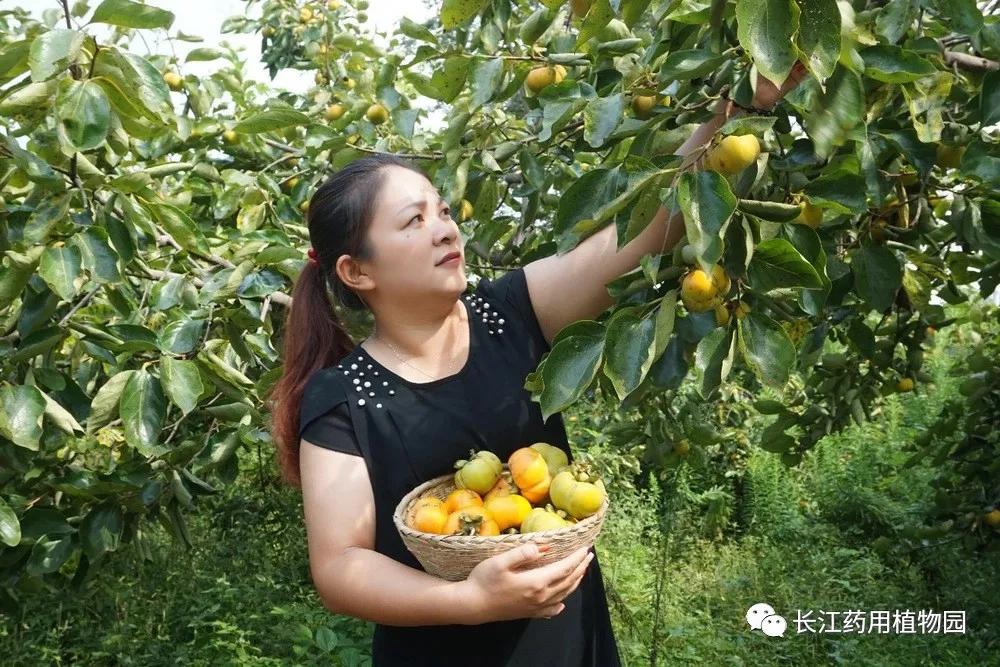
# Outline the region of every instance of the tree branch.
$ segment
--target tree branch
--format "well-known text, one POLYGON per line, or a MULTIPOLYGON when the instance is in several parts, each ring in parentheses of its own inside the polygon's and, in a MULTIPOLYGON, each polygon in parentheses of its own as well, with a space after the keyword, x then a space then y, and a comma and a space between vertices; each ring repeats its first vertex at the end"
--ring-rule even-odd
POLYGON ((961 52, 943 49, 943 54, 945 62, 948 66, 956 65, 965 69, 993 71, 1000 69, 1000 63, 978 56, 961 52))

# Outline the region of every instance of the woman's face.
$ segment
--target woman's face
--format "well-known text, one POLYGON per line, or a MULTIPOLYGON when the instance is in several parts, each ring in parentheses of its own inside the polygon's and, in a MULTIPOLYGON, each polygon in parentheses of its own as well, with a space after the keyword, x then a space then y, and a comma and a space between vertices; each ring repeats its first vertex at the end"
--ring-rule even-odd
POLYGON ((365 271, 374 281, 379 292, 396 294, 425 294, 429 291, 454 294, 460 293, 467 287, 463 244, 457 223, 451 218, 449 206, 426 177, 409 169, 389 165, 384 170, 369 232, 369 238, 375 253, 374 261, 364 263, 365 271), (458 260, 440 263, 447 255, 458 252, 458 260))

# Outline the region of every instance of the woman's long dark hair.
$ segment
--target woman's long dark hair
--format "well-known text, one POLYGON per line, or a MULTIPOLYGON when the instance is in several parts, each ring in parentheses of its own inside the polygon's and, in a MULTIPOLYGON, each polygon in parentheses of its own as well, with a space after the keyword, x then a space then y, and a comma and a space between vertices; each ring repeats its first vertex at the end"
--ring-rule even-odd
POLYGON ((271 391, 272 435, 277 447, 278 464, 284 481, 296 487, 301 487, 299 471, 299 411, 304 388, 312 372, 335 364, 354 348, 355 344, 334 309, 328 291, 332 291, 337 302, 355 311, 367 308, 358 295, 340 281, 335 270, 336 259, 345 254, 362 261, 373 260, 373 250, 368 237, 376 200, 382 186, 385 167, 393 165, 427 175, 411 162, 393 155, 373 154, 350 163, 325 181, 311 197, 307 217, 310 240, 318 261, 307 260, 295 283, 292 294, 293 302, 288 310, 283 330, 283 373, 271 391))

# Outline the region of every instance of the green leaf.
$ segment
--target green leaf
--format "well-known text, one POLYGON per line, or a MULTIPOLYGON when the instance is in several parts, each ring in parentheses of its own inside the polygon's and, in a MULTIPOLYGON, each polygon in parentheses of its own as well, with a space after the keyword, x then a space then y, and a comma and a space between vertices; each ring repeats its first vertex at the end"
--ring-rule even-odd
POLYGON ((196 348, 201 337, 206 322, 201 319, 196 319, 185 316, 168 323, 159 334, 158 345, 162 352, 177 354, 188 354, 196 348))
POLYGON ((901 83, 913 81, 929 75, 935 73, 936 69, 932 63, 913 52, 894 45, 879 44, 864 48, 859 52, 864 61, 865 67, 865 76, 880 81, 888 83, 901 83))
POLYGON ((1000 157, 997 157, 992 143, 988 144, 976 137, 968 145, 967 149, 962 156, 960 168, 963 173, 977 178, 988 183, 1000 183, 1000 157))
POLYGON ((843 66, 837 68, 826 84, 825 92, 820 93, 810 106, 804 118, 805 127, 809 135, 813 140, 816 154, 821 157, 828 158, 833 154, 835 148, 845 143, 851 131, 862 121, 864 114, 864 93, 860 76, 843 66))
POLYGON ((788 412, 788 410, 784 404, 778 401, 766 399, 761 399, 754 402, 754 407, 760 414, 769 415, 783 414, 788 412))
POLYGON ((678 294, 676 289, 667 292, 660 301, 656 317, 654 343, 654 360, 659 359, 664 352, 668 344, 674 329, 677 297, 678 294))
POLYGON ((137 370, 127 381, 120 403, 120 411, 127 443, 144 455, 151 454, 158 442, 165 414, 166 405, 160 382, 146 370, 137 370))
POLYGON ((91 409, 87 419, 87 432, 92 433, 114 419, 118 415, 120 399, 128 382, 136 371, 132 370, 126 370, 118 373, 107 380, 98 390, 91 402, 91 409))
POLYGON ((79 278, 81 269, 81 254, 79 249, 73 246, 47 247, 42 254, 39 269, 39 275, 49 286, 56 293, 64 300, 71 300, 77 292, 76 280, 79 278))
POLYGON ((303 113, 290 109, 277 108, 263 111, 239 122, 232 128, 237 132, 247 134, 254 134, 289 127, 307 125, 311 122, 310 118, 303 113))
POLYGON ((17 546, 21 540, 21 527, 17 516, 13 509, 8 505, 4 499, 0 496, 0 542, 11 547, 17 546))
POLYGON ((261 271, 256 271, 248 275, 241 283, 237 290, 237 294, 242 297, 251 298, 257 298, 269 295, 279 290, 284 286, 285 278, 277 272, 269 269, 265 269, 261 271))
POLYGON ((624 96, 621 92, 607 97, 595 97, 587 104, 583 111, 584 125, 584 138, 591 147, 599 148, 606 142, 608 137, 620 124, 624 111, 624 96))
POLYGON ((414 39, 421 41, 425 41, 436 45, 438 42, 437 37, 426 27, 404 16, 400 21, 398 31, 414 39))
POLYGON ((17 445, 38 452, 39 440, 42 434, 42 419, 45 408, 45 401, 40 391, 33 386, 21 385, 5 385, 0 391, 0 403, 3 409, 0 413, 0 433, 17 445))
POLYGON ((671 52, 664 60, 659 72, 659 81, 665 84, 677 80, 683 80, 704 75, 717 69, 726 58, 723 56, 704 49, 690 49, 671 52))
POLYGON ((94 81, 101 85, 115 109, 124 119, 144 117, 156 123, 172 125, 176 122, 168 88, 160 71, 147 60, 135 54, 112 47, 102 47, 94 69, 94 81))
POLYGON ((787 239, 806 260, 810 262, 822 282, 822 288, 804 289, 800 295, 800 299, 803 309, 811 315, 818 316, 821 312, 832 285, 831 281, 826 272, 827 256, 820 239, 816 231, 804 225, 784 225, 781 231, 781 236, 787 239))
POLYGON ((748 268, 748 276, 750 284, 755 291, 765 292, 779 288, 803 287, 808 288, 822 288, 823 283, 815 268, 802 256, 790 242, 782 238, 775 238, 761 242, 756 248, 748 268))
POLYGON ((624 231, 622 229, 622 216, 618 216, 618 245, 619 249, 641 234, 649 224, 662 206, 659 195, 667 176, 664 175, 649 182, 635 199, 630 209, 624 231))
POLYGON ((1000 122, 1000 70, 993 70, 986 73, 983 77, 980 99, 980 113, 982 117, 981 122, 983 126, 988 126, 1000 122))
POLYGON ((555 233, 560 234, 577 231, 581 228, 590 229, 596 228, 612 217, 626 205, 631 198, 639 194, 650 181, 661 173, 647 161, 641 158, 633 158, 610 169, 599 168, 587 172, 574 182, 562 195, 556 215, 555 233))
POLYGON ((104 0, 95 10, 91 21, 97 23, 105 23, 122 27, 144 29, 169 28, 174 20, 174 14, 168 11, 130 0, 104 0))
POLYGON ((902 268, 895 254, 884 246, 865 246, 853 252, 851 256, 851 269, 854 276, 855 292, 878 311, 882 312, 891 306, 902 283, 902 268))
POLYGON ((56 426, 65 433, 72 435, 85 432, 83 428, 77 421, 70 412, 44 392, 38 390, 45 402, 44 415, 56 426))
POLYGON ((169 204, 154 202, 142 202, 143 207, 163 226, 173 239, 185 249, 196 253, 209 254, 209 249, 207 241, 202 231, 192 219, 178 207, 169 204))
POLYGON ((29 53, 29 62, 32 80, 36 82, 44 81, 67 69, 69 65, 75 62, 85 39, 86 35, 80 31, 65 29, 54 29, 39 35, 32 41, 29 53))
POLYGON ((763 220, 778 222, 789 222, 797 218, 801 211, 801 207, 796 204, 788 204, 783 202, 754 200, 748 199, 738 199, 738 208, 741 212, 755 216, 763 220))
POLYGON ((611 381, 620 401, 624 400, 644 379, 653 361, 656 314, 655 310, 644 316, 640 316, 642 306, 624 308, 616 311, 607 325, 604 354, 605 358, 603 372, 611 381))
POLYGON ((453 30, 471 19, 479 13, 485 6, 487 0, 443 0, 440 14, 442 27, 446 30, 453 30))
POLYGON ((472 95, 471 102, 473 109, 482 106, 492 99, 498 90, 502 81, 504 72, 504 60, 499 58, 485 58, 475 66, 471 81, 472 95))
POLYGON ((777 119, 775 116, 736 116, 736 117, 728 119, 719 131, 720 135, 724 136, 732 134, 739 135, 750 134, 761 135, 773 127, 777 119))
POLYGON ((590 320, 582 320, 571 325, 562 332, 540 367, 540 371, 544 385, 539 401, 544 421, 548 420, 549 416, 564 409, 579 399, 590 385, 596 375, 602 359, 605 342, 605 328, 603 324, 590 320))
POLYGON ((463 89, 470 68, 471 58, 459 55, 446 58, 442 66, 436 69, 430 78, 411 73, 410 79, 416 89, 422 94, 437 100, 449 103, 453 101, 463 89))
POLYGON ((124 516, 119 504, 104 503, 91 508, 80 524, 79 535, 82 549, 91 560, 97 562, 105 553, 117 551, 124 528, 124 516))
POLYGON ((799 27, 798 7, 790 0, 736 0, 737 35, 740 44, 751 56, 757 68, 764 77, 779 87, 788 76, 797 59, 792 39, 799 27))
MULTIPOLYGON (((984 24, 984 18, 983 11, 979 9, 975 0, 931 0, 930 4, 942 22, 946 21, 950 24, 949 28, 965 35, 974 35, 982 29, 984 24)), ((991 8, 991 14, 995 12, 991 8)))
POLYGON ((808 0, 799 4, 801 11, 798 36, 798 46, 803 56, 799 58, 815 76, 822 80, 832 75, 839 59, 841 50, 841 14, 836 0, 808 0))
POLYGON ((762 381, 769 386, 779 388, 784 385, 795 362, 796 354, 794 345, 782 327, 773 320, 757 311, 753 311, 738 322, 739 345, 747 364, 762 381))
POLYGON ((30 555, 25 566, 25 570, 28 574, 36 576, 56 572, 69 558, 72 554, 73 548, 73 541, 71 537, 67 537, 57 540, 53 540, 43 537, 33 545, 30 555))
POLYGON ((844 169, 824 173, 807 184, 804 191, 812 203, 828 207, 843 213, 863 213, 866 209, 866 192, 864 178, 858 174, 844 169))
POLYGON ((926 143, 936 143, 941 141, 943 126, 945 105, 950 95, 953 76, 951 72, 937 71, 932 75, 901 86, 902 91, 907 101, 912 123, 920 141, 926 143))
POLYGON ((712 266, 718 262, 723 253, 723 240, 726 228, 736 208, 738 200, 724 177, 712 170, 705 171, 686 172, 681 175, 678 186, 678 202, 684 217, 685 227, 688 242, 696 249, 701 267, 706 271, 711 271, 712 266))
POLYGON ((32 153, 21 148, 14 139, 5 135, 0 135, 0 140, 16 166, 25 172, 26 177, 32 181, 53 188, 62 186, 62 176, 56 173, 49 164, 32 153))
POLYGON ((718 327, 699 341, 695 355, 695 366, 701 378, 700 394, 704 397, 708 397, 727 377, 731 369, 735 352, 736 342, 733 329, 729 327, 718 327))
POLYGON ((0 50, 0 80, 5 82, 14 78, 27 71, 29 67, 28 62, 30 50, 31 39, 23 39, 9 42, 0 50))
POLYGON ((20 296, 25 286, 35 271, 45 247, 36 246, 23 253, 7 250, 0 264, 0 310, 4 309, 7 304, 11 304, 16 298, 20 296))
POLYGON ((0 113, 7 115, 12 115, 29 112, 47 106, 49 101, 58 89, 58 80, 50 80, 41 82, 32 82, 4 97, 0 103, 0 113))
POLYGON ((206 47, 192 49, 185 58, 185 62, 202 62, 214 60, 225 57, 225 54, 221 51, 217 49, 206 47))
POLYGON ((555 132, 564 126, 582 110, 587 106, 588 102, 585 98, 577 96, 578 86, 575 82, 563 82, 563 84, 557 84, 546 89, 538 96, 543 99, 547 94, 552 95, 552 90, 564 86, 572 86, 574 95, 568 98, 556 99, 544 99, 543 106, 542 130, 537 134, 540 141, 549 141, 555 132))
POLYGON ((161 380, 169 398, 185 415, 189 413, 197 406, 198 400, 204 389, 197 364, 189 360, 180 360, 165 356, 160 361, 161 380))
POLYGON ((883 37, 890 44, 895 43, 902 39, 917 16, 920 9, 917 0, 896 0, 885 4, 878 12, 876 19, 876 32, 883 37))
POLYGON ((611 6, 609 0, 593 0, 589 9, 583 20, 574 48, 574 50, 580 50, 584 44, 594 37, 599 35, 601 32, 615 16, 616 12, 611 6))
POLYGON ((111 105, 103 89, 97 84, 91 81, 77 81, 65 79, 56 101, 56 113, 60 123, 61 134, 76 151, 87 151, 99 147, 104 141, 110 128, 111 118, 111 105))
POLYGON ((122 280, 118 265, 118 255, 110 245, 108 239, 108 235, 104 228, 95 225, 87 228, 73 236, 72 243, 81 251, 83 265, 95 281, 102 283, 113 283, 122 280))

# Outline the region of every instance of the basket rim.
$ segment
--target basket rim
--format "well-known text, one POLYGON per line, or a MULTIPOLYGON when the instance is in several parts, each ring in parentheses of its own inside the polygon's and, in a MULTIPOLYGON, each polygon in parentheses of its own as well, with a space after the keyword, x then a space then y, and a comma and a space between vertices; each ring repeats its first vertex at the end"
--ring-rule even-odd
POLYGON ((448 543, 480 543, 527 542, 535 538, 560 534, 569 529, 585 528, 598 521, 602 520, 610 505, 609 494, 605 493, 602 504, 598 511, 574 524, 555 529, 526 533, 504 534, 493 536, 465 535, 439 535, 418 531, 405 524, 402 517, 408 505, 425 491, 454 479, 454 473, 446 473, 416 486, 399 501, 393 513, 393 522, 402 537, 422 541, 433 541, 437 544, 448 543))

